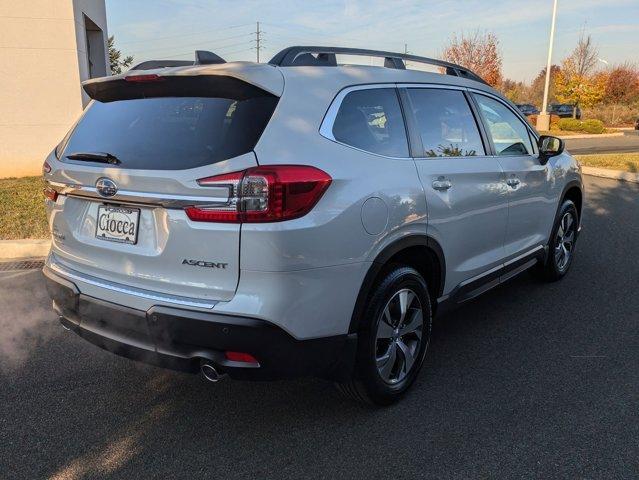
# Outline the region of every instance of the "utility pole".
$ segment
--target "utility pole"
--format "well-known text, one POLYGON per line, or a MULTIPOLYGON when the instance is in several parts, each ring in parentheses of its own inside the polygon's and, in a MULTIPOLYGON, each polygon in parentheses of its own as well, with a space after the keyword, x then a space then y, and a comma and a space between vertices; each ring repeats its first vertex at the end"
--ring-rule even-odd
POLYGON ((407 42, 406 44, 405 42, 404 47, 404 54, 408 54, 407 42))
POLYGON ((262 31, 261 33, 260 29, 260 22, 258 21, 256 25, 256 45, 257 63, 261 62, 260 61, 261 38, 262 31))
POLYGON ((552 55, 557 9, 558 0, 554 0, 553 10, 550 35, 548 55, 543 99, 542 110, 537 119, 537 129, 545 131, 550 130, 550 116, 547 111, 548 98, 550 82, 552 61, 552 55))

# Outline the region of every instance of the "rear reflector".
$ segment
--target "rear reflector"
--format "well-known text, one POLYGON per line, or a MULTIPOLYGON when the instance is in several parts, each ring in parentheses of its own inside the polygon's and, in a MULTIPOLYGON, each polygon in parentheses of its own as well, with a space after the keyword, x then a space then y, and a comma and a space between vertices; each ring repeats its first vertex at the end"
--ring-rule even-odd
POLYGON ((162 81, 163 79, 162 77, 156 74, 145 74, 143 75, 132 75, 124 77, 124 80, 128 82, 133 82, 144 83, 162 81))
POLYGON ((209 177, 198 180, 199 185, 205 187, 227 187, 229 192, 228 201, 221 206, 187 207, 186 214, 193 221, 210 222, 243 223, 277 222, 301 217, 308 213, 320 199, 333 179, 324 171, 310 166, 288 165, 275 165, 254 167, 243 171, 209 177))
POLYGON ((43 174, 50 173, 51 171, 51 167, 48 162, 45 161, 43 164, 42 171, 43 169, 43 174))
POLYGON ((226 351, 225 355, 228 360, 237 362, 257 364, 259 363, 256 358, 251 355, 247 353, 242 352, 226 351))
POLYGON ((53 202, 57 202, 58 193, 57 191, 50 187, 45 187, 43 191, 45 197, 53 202))

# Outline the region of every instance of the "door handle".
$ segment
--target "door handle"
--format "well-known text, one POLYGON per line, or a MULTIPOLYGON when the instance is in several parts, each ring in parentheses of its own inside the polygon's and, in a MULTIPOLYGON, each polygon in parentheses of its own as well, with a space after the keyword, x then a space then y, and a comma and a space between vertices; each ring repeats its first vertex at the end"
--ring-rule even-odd
POLYGON ((521 183, 519 179, 515 177, 511 177, 506 181, 507 185, 513 188, 517 187, 520 183, 521 183))
POLYGON ((432 186, 435 190, 442 191, 446 191, 452 187, 452 185, 451 181, 442 177, 441 177, 436 180, 433 181, 432 186))

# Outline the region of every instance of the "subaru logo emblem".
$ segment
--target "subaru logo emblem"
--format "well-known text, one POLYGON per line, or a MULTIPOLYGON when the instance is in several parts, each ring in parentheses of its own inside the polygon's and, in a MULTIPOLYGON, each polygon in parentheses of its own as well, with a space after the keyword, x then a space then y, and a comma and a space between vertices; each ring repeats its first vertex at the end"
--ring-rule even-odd
POLYGON ((114 181, 108 178, 103 177, 98 179, 95 185, 97 191, 101 196, 106 197, 112 197, 116 194, 118 190, 117 186, 114 181))

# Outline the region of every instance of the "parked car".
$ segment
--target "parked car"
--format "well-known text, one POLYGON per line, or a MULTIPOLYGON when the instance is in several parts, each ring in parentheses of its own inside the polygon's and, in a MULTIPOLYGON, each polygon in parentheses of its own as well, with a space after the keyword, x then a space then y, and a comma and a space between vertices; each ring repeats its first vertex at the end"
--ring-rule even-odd
POLYGON ((422 366, 430 342, 433 316, 472 298, 526 270, 552 282, 565 276, 572 264, 581 223, 583 187, 579 164, 564 150, 562 139, 537 134, 518 109, 471 71, 447 62, 394 53, 329 47, 289 47, 266 64, 224 61, 212 54, 199 54, 197 64, 142 70, 84 82, 84 91, 93 99, 84 114, 44 164, 45 194, 53 244, 44 269, 48 290, 61 323, 90 342, 119 355, 186 372, 201 372, 204 378, 273 379, 310 375, 331 379, 351 397, 383 405, 397 401, 413 383, 422 366), (343 66, 337 62, 342 54, 382 57, 385 66, 343 66), (428 63, 445 69, 446 75, 405 69, 404 61, 428 63))
MULTIPOLYGON (((567 104, 551 104, 548 108, 549 114, 554 114, 561 118, 573 118, 573 111, 575 108, 573 105, 567 104)), ((576 107, 575 119, 581 119, 581 111, 579 107, 576 107)))
POLYGON ((534 105, 530 104, 516 104, 517 108, 526 116, 531 115, 536 115, 540 113, 539 111, 534 105))

